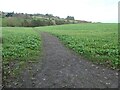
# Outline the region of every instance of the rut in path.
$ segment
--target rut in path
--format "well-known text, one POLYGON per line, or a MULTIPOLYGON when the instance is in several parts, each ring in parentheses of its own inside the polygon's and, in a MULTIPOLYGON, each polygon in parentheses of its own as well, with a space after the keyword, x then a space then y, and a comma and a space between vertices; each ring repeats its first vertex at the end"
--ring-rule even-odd
POLYGON ((81 59, 81 58, 74 54, 62 45, 60 41, 55 37, 49 34, 50 33, 43 33, 45 32, 41 33, 43 41, 43 48, 44 54, 43 58, 42 67, 36 67, 38 68, 42 68, 36 74, 34 78, 35 78, 34 83, 34 87, 39 88, 60 88, 64 87, 73 88, 107 88, 105 87, 113 88, 118 87, 118 80, 117 71, 115 71, 108 69, 103 68, 103 67, 92 64, 90 61, 81 59))

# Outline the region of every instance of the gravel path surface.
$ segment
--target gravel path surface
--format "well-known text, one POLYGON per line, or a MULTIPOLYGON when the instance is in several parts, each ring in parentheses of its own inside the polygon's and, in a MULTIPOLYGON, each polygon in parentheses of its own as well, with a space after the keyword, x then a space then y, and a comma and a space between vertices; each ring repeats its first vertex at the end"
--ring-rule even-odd
POLYGON ((64 87, 69 88, 117 88, 118 86, 118 72, 114 70, 107 69, 97 65, 95 65, 91 62, 87 60, 84 60, 71 52, 71 51, 64 47, 59 40, 55 37, 47 33, 42 33, 43 45, 44 56, 43 57, 42 67, 36 67, 42 69, 38 70, 34 77, 33 83, 34 81, 34 87, 39 88, 60 88, 64 87))

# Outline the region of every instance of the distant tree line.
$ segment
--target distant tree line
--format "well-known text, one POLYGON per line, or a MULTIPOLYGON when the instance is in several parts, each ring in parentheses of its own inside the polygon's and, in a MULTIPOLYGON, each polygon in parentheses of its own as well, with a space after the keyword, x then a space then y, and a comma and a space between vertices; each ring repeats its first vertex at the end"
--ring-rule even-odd
POLYGON ((33 27, 44 26, 57 25, 68 24, 81 23, 81 21, 79 20, 75 20, 73 16, 67 16, 67 18, 63 19, 65 18, 61 18, 57 16, 53 16, 52 14, 44 14, 46 15, 42 14, 30 14, 18 13, 10 12, 8 13, 2 12, 2 26, 7 27, 5 26, 14 27, 33 27))

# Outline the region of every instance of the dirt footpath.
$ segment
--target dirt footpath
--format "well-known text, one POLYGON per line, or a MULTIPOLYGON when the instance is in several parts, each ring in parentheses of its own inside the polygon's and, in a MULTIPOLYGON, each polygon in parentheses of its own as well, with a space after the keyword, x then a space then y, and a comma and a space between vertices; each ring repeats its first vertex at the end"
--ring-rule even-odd
MULTIPOLYGON (((42 67, 42 68, 35 76, 34 83, 34 87, 39 88, 60 88, 64 87, 71 88, 114 88, 118 87, 118 75, 117 71, 113 71, 113 70, 106 69, 102 67, 92 64, 93 63, 87 60, 84 60, 76 55, 74 54, 63 46, 59 40, 55 37, 47 33, 42 33, 43 44, 44 48, 43 47, 44 53, 42 67)), ((38 68, 40 68, 39 66, 38 68)))

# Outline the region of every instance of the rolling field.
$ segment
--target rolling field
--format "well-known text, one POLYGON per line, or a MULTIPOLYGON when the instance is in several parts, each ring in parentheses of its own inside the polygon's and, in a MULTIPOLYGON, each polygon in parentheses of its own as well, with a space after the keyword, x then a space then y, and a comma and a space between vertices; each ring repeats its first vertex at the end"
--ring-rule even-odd
POLYGON ((3 77, 4 75, 3 79, 6 81, 7 79, 14 78, 14 76, 18 75, 19 73, 22 69, 23 68, 29 63, 27 62, 34 62, 38 57, 39 59, 40 54, 41 42, 40 35, 37 33, 31 28, 26 28, 12 27, 14 28, 10 27, 6 27, 4 28, 3 26, 2 33, 2 44, 3 42, 2 49, 3 65, 3 71, 4 69, 3 77))
POLYGON ((119 58, 118 47, 118 28, 117 24, 107 24, 103 23, 105 24, 79 24, 63 25, 55 26, 39 27, 35 28, 40 31, 44 31, 49 32, 58 37, 65 45, 73 50, 77 53, 85 57, 94 62, 99 64, 109 66, 107 67, 118 68, 120 67, 120 62, 118 58, 119 58))
MULTIPOLYGON (((20 72, 24 70, 27 65, 28 67, 30 62, 31 63, 36 62, 36 60, 40 60, 42 50, 41 49, 42 43, 42 39, 45 39, 45 36, 44 38, 40 36, 40 32, 48 32, 52 34, 54 36, 58 37, 63 44, 81 56, 95 63, 99 64, 104 65, 107 67, 109 67, 115 69, 120 69, 120 65, 118 49, 118 29, 117 24, 70 24, 68 25, 49 26, 41 27, 30 28, 20 27, 3 27, 2 30, 2 48, 3 68, 3 83, 8 84, 6 83, 10 83, 10 79, 11 80, 20 74, 20 72)), ((46 43, 51 42, 47 39, 46 43)), ((40 67, 35 67, 38 68, 42 68, 40 67)), ((49 51, 48 49, 45 51, 49 51)), ((60 56, 56 56, 56 58, 58 57, 60 56)), ((49 37, 49 36, 50 35, 46 36, 49 37)), ((44 48, 47 46, 43 47, 44 48)), ((50 46, 53 47, 55 46, 50 46)))

